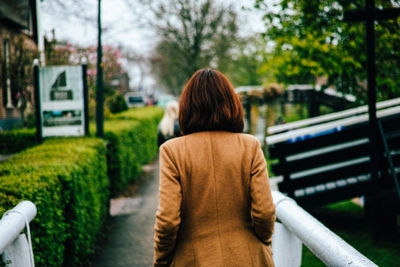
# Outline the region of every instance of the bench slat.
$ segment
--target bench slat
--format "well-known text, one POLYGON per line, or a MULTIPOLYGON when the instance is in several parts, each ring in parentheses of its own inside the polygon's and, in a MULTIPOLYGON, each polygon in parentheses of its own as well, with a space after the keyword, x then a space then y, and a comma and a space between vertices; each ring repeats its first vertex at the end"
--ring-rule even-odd
MULTIPOLYGON (((269 145, 269 153, 271 158, 279 158, 307 151, 316 149, 334 144, 348 142, 359 139, 364 137, 368 137, 369 124, 366 122, 359 124, 348 126, 340 131, 329 134, 323 135, 316 137, 293 143, 285 142, 273 144, 269 145)), ((400 114, 396 114, 395 116, 386 117, 381 119, 382 126, 385 132, 389 132, 391 131, 398 130, 400 126, 400 114)))
MULTIPOLYGON (((338 145, 345 146, 347 147, 336 149, 338 148, 332 147, 330 151, 317 150, 313 152, 321 151, 322 152, 312 156, 306 156, 307 153, 302 153, 304 154, 303 158, 300 153, 295 160, 290 160, 290 157, 286 158, 286 162, 284 164, 278 163, 272 165, 272 170, 275 175, 283 175, 292 173, 304 170, 311 169, 327 165, 348 161, 367 156, 369 155, 369 143, 368 139, 364 138, 365 139, 359 139, 358 142, 347 143, 338 145)), ((387 140, 390 150, 400 149, 400 131, 396 131, 396 132, 389 134, 387 140)))

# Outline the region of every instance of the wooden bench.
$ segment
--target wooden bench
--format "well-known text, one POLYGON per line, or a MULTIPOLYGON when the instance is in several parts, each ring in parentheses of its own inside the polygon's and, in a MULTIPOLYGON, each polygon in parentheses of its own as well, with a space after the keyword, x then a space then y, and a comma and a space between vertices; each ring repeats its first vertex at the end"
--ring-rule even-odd
MULTIPOLYGON (((342 111, 327 114, 316 117, 278 125, 268 127, 268 134, 272 135, 289 131, 305 127, 316 125, 350 117, 365 114, 367 114, 369 106, 365 105, 354 108, 349 109, 342 111)), ((377 110, 381 110, 392 107, 400 105, 400 98, 393 99, 377 102, 376 106, 377 110)))
MULTIPOLYGON (((272 173, 283 176, 283 181, 277 185, 280 191, 286 193, 293 198, 302 206, 316 206, 339 201, 363 195, 377 189, 377 185, 383 184, 372 180, 370 176, 369 140, 368 135, 369 131, 368 114, 361 114, 304 128, 299 128, 267 137, 269 156, 272 161, 272 173), (276 163, 274 159, 279 159, 276 163)), ((384 133, 395 168, 395 172, 400 172, 400 105, 379 110, 377 116, 383 128, 384 133)), ((388 165, 386 159, 382 159, 380 166, 380 179, 392 179, 387 175, 388 165)), ((388 188, 379 188, 379 190, 393 190, 394 184, 387 181, 388 188)), ((383 150, 376 152, 383 154, 383 150)))

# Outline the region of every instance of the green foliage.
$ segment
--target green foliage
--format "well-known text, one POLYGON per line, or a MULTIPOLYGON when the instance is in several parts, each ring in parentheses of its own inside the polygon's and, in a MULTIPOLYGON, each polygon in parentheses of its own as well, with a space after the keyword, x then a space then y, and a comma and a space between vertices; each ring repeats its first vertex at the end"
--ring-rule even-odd
POLYGON ((302 261, 301 266, 314 267, 322 267, 327 266, 316 256, 303 244, 302 251, 302 261))
POLYGON ((124 97, 121 94, 117 93, 116 94, 115 94, 109 99, 108 104, 109 108, 112 113, 116 113, 124 111, 128 109, 128 107, 124 97))
POLYGON ((263 73, 260 72, 262 66, 264 62, 264 56, 266 48, 266 42, 261 38, 257 36, 246 38, 237 38, 235 42, 235 46, 232 50, 231 60, 225 62, 225 70, 223 70, 227 75, 235 87, 245 85, 260 85, 264 82, 267 82, 271 80, 265 72, 263 73))
POLYGON ((132 120, 149 121, 158 124, 158 123, 161 119, 163 115, 163 109, 159 107, 144 107, 142 108, 136 108, 130 109, 124 112, 117 114, 113 117, 112 116, 113 119, 126 120, 132 120))
MULTIPOLYGON (((142 164, 146 163, 153 159, 157 151, 157 126, 163 114, 163 109, 156 107, 145 107, 132 109, 126 111, 112 116, 110 120, 105 121, 104 127, 105 129, 105 138, 108 142, 108 149, 107 153, 108 165, 108 174, 110 179, 111 193, 115 194, 120 191, 137 178, 141 168, 142 164)), ((90 132, 95 133, 94 129, 90 132)))
POLYGON ((135 150, 138 154, 140 159, 141 164, 146 163, 153 159, 158 150, 157 141, 157 135, 158 123, 160 122, 163 115, 163 110, 158 107, 147 107, 143 108, 137 109, 132 109, 128 111, 119 114, 115 117, 122 120, 135 120, 139 123, 139 127, 136 131, 136 136, 138 141, 139 141, 135 150))
POLYGON ((36 136, 36 129, 14 129, 16 130, 4 131, 0 131, 0 154, 9 154, 17 152, 34 145, 37 143, 36 136))
POLYGON ((107 155, 108 165, 108 173, 110 180, 111 192, 114 194, 122 190, 127 185, 134 180, 137 175, 139 174, 141 165, 140 159, 140 155, 137 150, 140 145, 138 138, 140 135, 139 130, 141 130, 138 121, 105 121, 105 138, 108 142, 108 151, 107 155))
MULTIPOLYGON (((267 54, 265 63, 261 70, 265 74, 272 74, 278 82, 289 84, 309 83, 314 84, 317 77, 324 76, 328 78, 328 85, 335 86, 338 90, 355 95, 361 104, 366 100, 366 44, 365 23, 351 23, 343 21, 343 14, 347 11, 364 9, 364 1, 308 0, 295 1, 281 0, 275 3, 269 3, 265 1, 255 0, 255 7, 264 11, 267 30, 264 35, 273 47, 272 52, 267 54), (271 5, 276 5, 272 9, 271 5)), ((375 26, 376 34, 376 52, 378 100, 400 96, 400 80, 397 78, 400 72, 400 33, 400 17, 396 20, 379 21, 375 26)), ((400 7, 400 1, 376 1, 376 8, 385 8, 400 7)))
POLYGON ((91 138, 82 138, 70 139, 65 138, 48 140, 42 144, 19 153, 0 165, 0 212, 10 209, 22 200, 27 199, 32 201, 37 206, 38 214, 31 223, 32 237, 36 266, 77 266, 85 261, 86 257, 93 252, 96 239, 103 225, 108 213, 108 201, 109 197, 106 158, 106 148, 103 141, 91 138))
MULTIPOLYGON (((379 266, 397 266, 400 261, 400 250, 394 234, 393 239, 387 237, 379 239, 374 238, 368 224, 368 220, 365 215, 363 208, 351 201, 344 201, 337 203, 331 204, 317 210, 312 211, 312 215, 322 222, 322 223, 339 236, 361 253, 379 266)), ((307 248, 303 247, 302 266, 325 266, 317 257, 310 252, 307 248)))
MULTIPOLYGON (((113 115, 113 119, 105 122, 105 142, 96 138, 61 138, 47 139, 44 143, 16 154, 8 160, 0 164, 0 216, 24 199, 32 201, 37 207, 38 213, 31 225, 35 262, 37 266, 89 266, 88 256, 93 254, 97 238, 101 234, 108 211, 110 188, 115 192, 122 189, 129 183, 134 181, 140 171, 141 165, 153 159, 157 151, 157 126, 163 114, 163 109, 155 107, 146 108, 134 109, 113 115)), ((7 135, 8 140, 17 143, 23 141, 13 141, 14 136, 18 140, 29 137, 21 137, 23 132, 34 136, 33 130, 19 130, 7 135)), ((15 147, 22 149, 19 145, 15 147)))

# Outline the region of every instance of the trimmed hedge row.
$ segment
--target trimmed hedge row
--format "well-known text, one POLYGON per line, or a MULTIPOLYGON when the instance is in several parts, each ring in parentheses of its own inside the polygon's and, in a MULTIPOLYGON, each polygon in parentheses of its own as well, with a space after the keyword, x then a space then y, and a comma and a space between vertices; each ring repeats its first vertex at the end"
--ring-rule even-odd
POLYGON ((129 110, 121 113, 116 116, 116 119, 123 120, 135 120, 139 122, 139 128, 140 134, 138 138, 140 146, 135 148, 140 156, 141 162, 143 164, 148 162, 153 159, 158 150, 157 139, 157 135, 158 123, 160 122, 163 115, 163 109, 159 108, 151 107, 146 108, 129 110))
POLYGON ((135 148, 140 146, 138 135, 140 135, 140 129, 138 121, 128 121, 124 122, 118 121, 107 121, 105 124, 105 139, 108 141, 107 148, 108 175, 110 180, 110 189, 113 195, 119 192, 139 174, 141 165, 140 156, 135 148))
POLYGON ((92 138, 81 138, 71 139, 65 138, 48 140, 41 145, 26 150, 13 156, 7 161, 0 165, 0 204, 2 211, 11 208, 23 199, 28 199, 35 203, 38 213, 32 224, 32 239, 36 265, 42 266, 75 266, 84 261, 86 256, 94 251, 95 240, 103 225, 108 213, 109 181, 107 176, 106 149, 104 141, 92 138))
POLYGON ((17 130, 4 131, 0 131, 0 154, 8 154, 15 153, 22 150, 37 144, 36 135, 36 129, 15 129, 17 130))
MULTIPOLYGON (((155 107, 130 110, 114 116, 112 120, 105 122, 105 141, 95 138, 64 138, 48 139, 42 144, 24 151, 13 156, 5 162, 0 164, 0 216, 7 210, 14 206, 24 199, 29 199, 37 206, 38 214, 31 224, 33 244, 36 266, 88 266, 87 257, 94 252, 96 238, 100 233, 108 214, 110 190, 115 193, 122 189, 136 178, 140 171, 141 165, 153 159, 157 151, 157 126, 163 114, 162 109, 155 107)), ((16 151, 24 147, 19 145, 7 151, 16 151)), ((7 135, 20 140, 17 133, 7 135)), ((34 139, 34 130, 27 130, 27 134, 31 131, 34 139)))
MULTIPOLYGON (((104 126, 105 130, 105 138, 108 142, 107 158, 108 160, 108 173, 110 180, 110 188, 113 196, 116 194, 137 178, 142 165, 153 159, 156 154, 158 149, 157 142, 157 126, 163 115, 163 109, 156 107, 146 107, 128 110, 113 116, 111 120, 105 122, 104 126)), ((91 132, 95 132, 94 127, 91 132)))

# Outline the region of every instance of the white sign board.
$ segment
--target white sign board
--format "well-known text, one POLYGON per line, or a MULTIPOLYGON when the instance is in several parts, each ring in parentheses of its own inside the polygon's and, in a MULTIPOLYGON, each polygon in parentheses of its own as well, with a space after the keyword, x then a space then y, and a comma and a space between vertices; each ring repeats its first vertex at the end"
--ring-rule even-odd
POLYGON ((82 70, 82 66, 53 66, 47 67, 39 68, 41 118, 42 136, 84 136, 84 96, 82 70))

